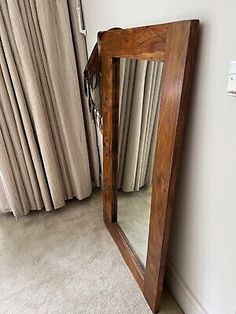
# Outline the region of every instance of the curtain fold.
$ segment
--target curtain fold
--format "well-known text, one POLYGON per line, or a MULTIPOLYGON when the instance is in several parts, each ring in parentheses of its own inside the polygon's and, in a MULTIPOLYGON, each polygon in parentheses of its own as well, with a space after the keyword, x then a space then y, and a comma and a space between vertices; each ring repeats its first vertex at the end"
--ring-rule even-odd
POLYGON ((120 72, 120 105, 119 128, 119 145, 118 152, 119 156, 118 187, 125 192, 137 191, 144 186, 150 186, 152 181, 152 172, 155 154, 158 119, 158 110, 160 85, 163 66, 163 62, 128 59, 121 59, 120 72))
POLYGON ((88 112, 82 89, 81 72, 87 61, 84 39, 75 32, 74 0, 66 1, 55 0, 51 1, 43 0, 0 0, 0 145, 0 176, 9 206, 14 215, 18 217, 28 213, 32 209, 44 209, 49 210, 63 206, 66 200, 75 197, 82 199, 89 196, 92 190, 92 184, 99 186, 99 168, 95 129, 88 112))
POLYGON ((0 211, 5 212, 5 213, 9 211, 10 211, 10 206, 6 195, 6 191, 3 185, 3 182, 1 178, 0 179, 0 211))
MULTIPOLYGON (((88 99, 85 92, 85 88, 81 88, 81 92, 82 104, 85 121, 86 121, 85 126, 86 134, 90 164, 90 168, 93 181, 95 186, 100 186, 100 169, 101 163, 98 152, 98 138, 99 136, 98 131, 90 112, 89 113, 89 108, 88 99)), ((77 10, 78 0, 69 0, 68 3, 70 17, 71 27, 73 39, 76 61, 80 86, 84 86, 84 70, 87 64, 88 60, 87 50, 86 46, 86 42, 84 38, 78 31, 78 21, 77 10)), ((81 7, 81 1, 79 1, 80 5, 81 7)))

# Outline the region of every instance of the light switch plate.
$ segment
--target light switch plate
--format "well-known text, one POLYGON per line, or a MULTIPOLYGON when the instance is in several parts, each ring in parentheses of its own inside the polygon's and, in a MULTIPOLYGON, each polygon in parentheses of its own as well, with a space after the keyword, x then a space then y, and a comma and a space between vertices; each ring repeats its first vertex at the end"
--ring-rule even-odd
POLYGON ((230 64, 229 79, 228 81, 227 94, 231 96, 236 96, 236 61, 231 61, 230 64))

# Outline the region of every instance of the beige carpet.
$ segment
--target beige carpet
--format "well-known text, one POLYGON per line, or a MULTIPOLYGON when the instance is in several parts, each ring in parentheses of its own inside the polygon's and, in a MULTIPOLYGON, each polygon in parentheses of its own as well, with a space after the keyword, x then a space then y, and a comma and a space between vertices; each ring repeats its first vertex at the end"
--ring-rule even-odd
MULTIPOLYGON (((62 209, 48 213, 44 211, 33 212, 17 222, 11 214, 0 214, 0 313, 10 314, 72 313, 91 314, 95 313, 110 314, 115 313, 126 314, 142 314, 151 313, 142 294, 103 224, 101 212, 102 207, 101 194, 96 192, 92 198, 82 201, 71 201, 62 209)), ((178 314, 182 313, 167 291, 164 296, 160 314, 178 314)))

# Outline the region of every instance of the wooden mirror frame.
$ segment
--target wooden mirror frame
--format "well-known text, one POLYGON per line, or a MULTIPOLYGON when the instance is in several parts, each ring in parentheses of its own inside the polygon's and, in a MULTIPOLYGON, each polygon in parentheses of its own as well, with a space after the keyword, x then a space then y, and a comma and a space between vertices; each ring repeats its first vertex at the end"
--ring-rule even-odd
POLYGON ((99 46, 102 68, 102 101, 103 123, 103 160, 104 221, 125 260, 141 289, 151 309, 155 314, 159 309, 163 286, 164 277, 172 210, 174 202, 177 174, 179 163, 185 122, 190 93, 191 81, 197 45, 199 20, 187 20, 170 23, 129 29, 117 29, 99 33, 99 46), (151 208, 147 259, 145 271, 117 221, 117 185, 118 147, 118 123, 119 101, 119 58, 126 58, 164 61, 164 67, 161 86, 158 129, 153 178, 151 208))

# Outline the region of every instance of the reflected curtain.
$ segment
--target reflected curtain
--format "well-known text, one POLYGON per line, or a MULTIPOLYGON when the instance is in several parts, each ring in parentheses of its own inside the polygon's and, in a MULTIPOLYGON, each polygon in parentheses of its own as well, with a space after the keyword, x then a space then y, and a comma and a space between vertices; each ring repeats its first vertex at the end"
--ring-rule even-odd
POLYGON ((75 197, 82 199, 89 196, 92 190, 92 185, 99 186, 99 168, 94 125, 91 119, 82 89, 82 71, 87 61, 84 38, 77 32, 76 11, 76 0, 61 1, 57 0, 0 0, 0 148, 0 197, 5 193, 0 202, 0 209, 9 208, 17 218, 26 214, 31 210, 44 208, 48 210, 61 207, 65 204, 65 200, 75 197))
POLYGON ((121 59, 120 72, 120 99, 119 132, 119 144, 118 153, 119 157, 118 186, 125 192, 137 191, 144 186, 150 186, 152 181, 152 172, 155 154, 158 118, 158 112, 159 96, 161 77, 163 66, 163 62, 158 62, 141 60, 121 59))

